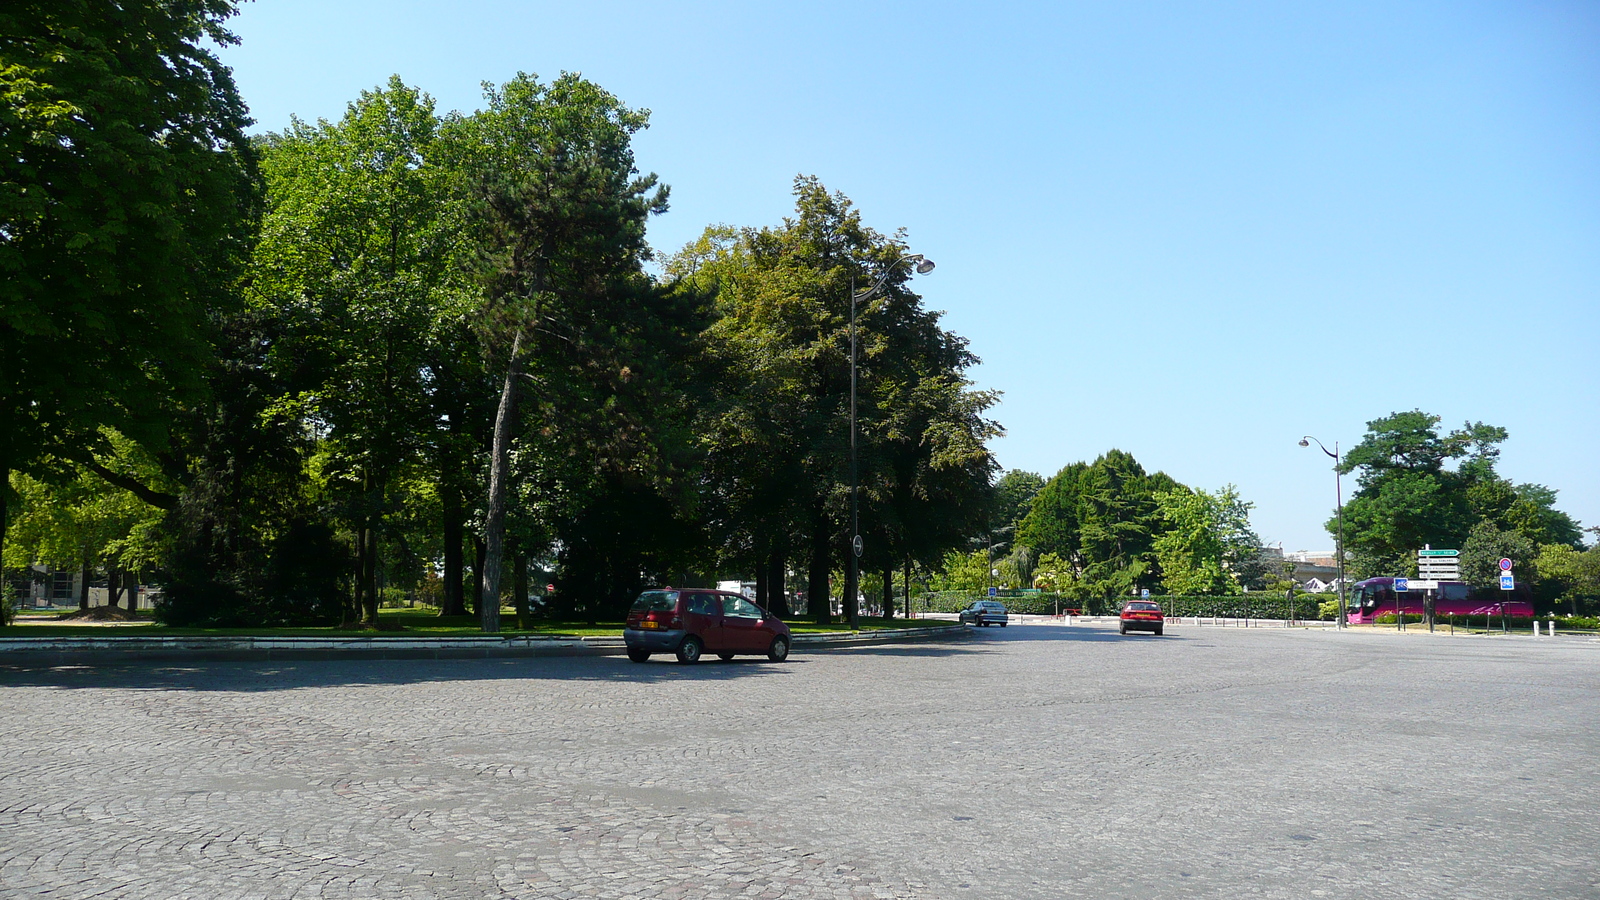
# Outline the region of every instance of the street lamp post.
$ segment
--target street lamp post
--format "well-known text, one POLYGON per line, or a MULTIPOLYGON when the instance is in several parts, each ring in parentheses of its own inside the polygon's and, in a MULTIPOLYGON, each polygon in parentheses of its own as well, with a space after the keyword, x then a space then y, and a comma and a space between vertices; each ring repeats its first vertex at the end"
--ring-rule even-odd
POLYGON ((1308 447, 1312 441, 1328 456, 1335 461, 1336 486, 1337 546, 1336 550, 1339 587, 1339 617, 1337 628, 1345 628, 1347 620, 1346 597, 1345 559, 1342 534, 1342 508, 1341 459, 1336 441, 1334 451, 1329 451, 1317 438, 1307 435, 1298 442, 1300 447, 1308 447))
POLYGON ((864 550, 864 544, 859 531, 857 419, 857 308, 860 303, 871 298, 884 288, 894 271, 903 263, 912 263, 917 274, 927 274, 935 268, 934 263, 919 253, 901 257, 886 267, 872 286, 858 293, 855 289, 855 281, 852 273, 850 300, 850 455, 851 529, 849 574, 845 588, 845 601, 851 630, 859 629, 859 562, 864 550))

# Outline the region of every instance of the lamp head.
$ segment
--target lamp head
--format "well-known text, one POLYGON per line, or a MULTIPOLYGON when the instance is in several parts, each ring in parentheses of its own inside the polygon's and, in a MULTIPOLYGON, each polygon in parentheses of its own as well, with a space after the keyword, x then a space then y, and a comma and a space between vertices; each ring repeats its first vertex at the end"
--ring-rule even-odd
POLYGON ((917 263, 915 269, 918 274, 927 274, 935 268, 935 264, 930 260, 922 256, 917 263))
POLYGON ((1309 447, 1309 441, 1303 438, 1298 442, 1298 446, 1305 447, 1309 447))

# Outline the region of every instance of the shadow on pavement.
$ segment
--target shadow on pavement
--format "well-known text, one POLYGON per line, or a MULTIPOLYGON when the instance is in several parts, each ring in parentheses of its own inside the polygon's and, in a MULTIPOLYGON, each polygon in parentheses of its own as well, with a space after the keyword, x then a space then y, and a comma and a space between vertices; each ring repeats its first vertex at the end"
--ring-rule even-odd
POLYGON ((1099 643, 1147 639, 1166 641, 1186 640, 1183 636, 1170 631, 1159 637, 1144 633, 1119 634, 1114 623, 1092 625, 1018 624, 1004 628, 990 627, 969 629, 973 640, 1044 642, 1099 643))
POLYGON ((653 684, 698 681, 727 681, 803 675, 812 654, 832 654, 844 651, 883 653, 920 658, 991 652, 982 648, 941 642, 921 642, 913 644, 797 648, 785 662, 772 662, 760 656, 741 656, 725 662, 709 656, 695 665, 681 665, 668 653, 637 664, 620 655, 598 655, 440 660, 432 659, 347 659, 279 661, 152 660, 63 665, 0 663, 0 686, 30 686, 77 690, 201 691, 256 692, 291 690, 310 687, 404 684, 450 681, 527 680, 653 684))

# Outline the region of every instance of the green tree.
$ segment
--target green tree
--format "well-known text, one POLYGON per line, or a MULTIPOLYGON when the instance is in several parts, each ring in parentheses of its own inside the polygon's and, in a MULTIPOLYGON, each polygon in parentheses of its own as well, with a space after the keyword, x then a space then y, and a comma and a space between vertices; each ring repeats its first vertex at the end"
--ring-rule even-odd
MULTIPOLYGON (((866 228, 847 197, 829 193, 814 177, 795 179, 796 212, 779 229, 713 229, 673 259, 668 272, 716 298, 718 317, 707 335, 714 376, 699 430, 707 437, 708 521, 713 535, 723 535, 758 567, 769 570, 792 552, 806 561, 809 614, 823 622, 830 617, 830 575, 848 552, 851 296, 887 272, 882 289, 857 308, 861 532, 867 549, 862 563, 889 586, 892 568, 933 563, 983 523, 994 463, 985 443, 999 428, 984 416, 996 395, 972 390, 962 371, 976 362, 963 339, 943 329, 908 286, 905 243, 866 228)), ((854 613, 855 591, 845 586, 846 613, 854 613)))
MULTIPOLYGON (((83 575, 79 609, 87 608, 89 580, 101 571, 107 575, 109 605, 116 606, 123 586, 128 587, 128 611, 135 609, 135 573, 150 566, 160 557, 153 535, 163 512, 82 468, 73 480, 40 480, 21 473, 12 473, 10 486, 18 498, 10 540, 5 548, 4 569, 13 570, 40 563, 58 569, 80 570, 83 575)), ((125 439, 113 434, 107 437, 112 446, 128 447, 125 439)))
POLYGON ((1018 526, 1030 510, 1034 499, 1045 486, 1045 480, 1035 473, 1014 469, 1006 472, 995 482, 993 490, 993 512, 987 527, 991 533, 1014 536, 1018 526))
POLYGON ((437 431, 432 393, 439 381, 430 365, 439 357, 436 335, 448 330, 448 315, 463 302, 456 246, 460 215, 452 200, 453 174, 431 98, 393 76, 383 90, 363 92, 338 122, 300 123, 262 142, 261 167, 267 186, 267 211, 251 268, 252 302, 280 317, 282 324, 270 362, 293 393, 282 404, 321 432, 316 467, 355 537, 357 561, 354 596, 362 622, 376 624, 382 533, 396 509, 396 494, 404 467, 424 464, 437 431))
POLYGON ((1534 562, 1538 554, 1536 547, 1527 537, 1514 530, 1502 530, 1491 520, 1481 520, 1472 527, 1460 549, 1459 565, 1462 579, 1470 584, 1491 585, 1497 581, 1500 571, 1497 562, 1502 558, 1508 558, 1521 565, 1519 572, 1523 579, 1531 580, 1536 577, 1534 562))
POLYGON ((1087 564, 1082 541, 1079 503, 1083 480, 1089 467, 1089 463, 1077 462, 1064 467, 1039 490, 1018 527, 1017 540, 1044 555, 1056 557, 1068 567, 1074 580, 1080 577, 1087 564))
MULTIPOLYGON (((1368 434, 1341 460, 1341 473, 1358 472, 1358 489, 1344 507, 1344 545, 1352 560, 1347 567, 1353 579, 1409 571, 1416 551, 1426 546, 1459 548, 1480 515, 1473 509, 1472 494, 1497 480, 1493 466, 1507 433, 1501 428, 1474 422, 1441 436, 1437 427, 1440 418, 1417 410, 1394 414, 1368 423, 1368 434)), ((1337 529, 1332 518, 1327 526, 1331 535, 1337 529)))
POLYGON ((1232 484, 1215 493, 1199 489, 1180 488, 1155 494, 1159 512, 1167 528, 1154 539, 1153 550, 1161 568, 1163 586, 1169 593, 1185 595, 1238 594, 1242 586, 1241 573, 1259 554, 1259 540, 1250 527, 1247 514, 1252 505, 1242 500, 1232 484))
POLYGON ((1541 581, 1554 585, 1559 592, 1556 596, 1568 602, 1570 612, 1575 615, 1580 614, 1580 603, 1591 606, 1600 598, 1600 542, 1582 551, 1565 544, 1550 544, 1540 547, 1534 568, 1541 581))
POLYGON ((993 584, 988 556, 986 550, 968 551, 948 551, 940 564, 933 572, 929 580, 930 587, 936 591, 971 591, 982 590, 993 584))
MULTIPOLYGON (((228 286, 252 230, 255 196, 250 151, 242 133, 249 120, 228 71, 205 46, 234 43, 222 24, 234 9, 228 0, 152 0, 107 4, 76 0, 13 0, 0 13, 0 205, 0 470, 42 473, 50 460, 81 459, 106 450, 102 425, 160 449, 174 405, 202 396, 215 315, 231 303, 228 286)), ((11 490, 0 484, 0 544, 4 541, 5 504, 11 490)))
POLYGON ((509 461, 518 419, 517 402, 526 382, 534 382, 546 396, 589 397, 606 413, 607 394, 631 378, 628 351, 637 346, 640 306, 653 295, 640 265, 650 254, 644 238, 647 218, 666 209, 667 192, 652 175, 639 177, 634 165, 631 136, 647 125, 648 112, 629 109, 608 92, 574 74, 564 74, 547 85, 524 73, 499 88, 485 85, 486 109, 452 124, 466 171, 469 234, 476 253, 475 269, 489 303, 483 325, 491 356, 504 372, 492 438, 484 531, 486 553, 480 584, 485 599, 480 610, 484 631, 499 630, 499 589, 511 471, 509 461))

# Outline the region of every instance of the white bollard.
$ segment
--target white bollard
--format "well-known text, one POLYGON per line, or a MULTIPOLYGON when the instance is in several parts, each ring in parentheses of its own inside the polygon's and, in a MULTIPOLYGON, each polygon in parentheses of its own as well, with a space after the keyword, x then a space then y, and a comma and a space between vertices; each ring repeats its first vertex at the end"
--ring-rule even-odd
POLYGON ((1549 627, 1548 632, 1552 638, 1555 634, 1555 622, 1552 618, 1548 623, 1549 627))
POLYGON ((1540 623, 1535 619, 1533 622, 1533 636, 1536 637, 1540 636, 1540 623))

